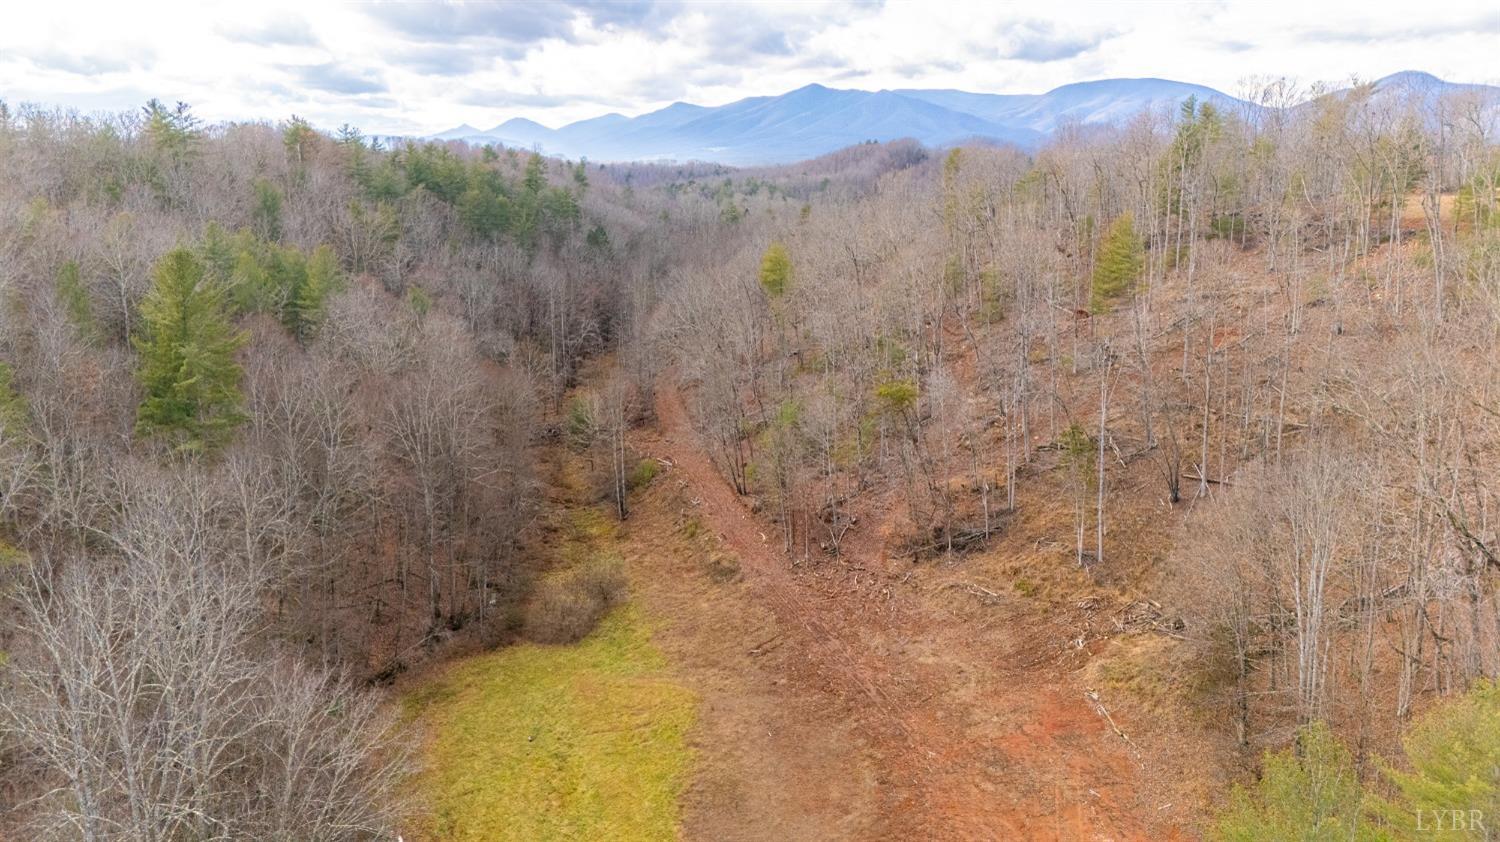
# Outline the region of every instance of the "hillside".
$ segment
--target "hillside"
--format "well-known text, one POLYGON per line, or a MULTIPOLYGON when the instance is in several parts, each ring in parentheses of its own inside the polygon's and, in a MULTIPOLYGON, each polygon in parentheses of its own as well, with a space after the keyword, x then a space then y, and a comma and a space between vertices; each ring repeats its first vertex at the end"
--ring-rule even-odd
POLYGON ((305 121, 204 125, 186 104, 97 117, 27 108, 0 117, 0 836, 49 839, 629 839, 660 840, 1281 839, 1321 827, 1337 838, 1427 839, 1413 822, 1453 801, 1500 809, 1500 525, 1500 407, 1500 135, 1483 90, 1432 91, 1428 80, 1404 75, 1285 108, 1175 107, 1175 83, 1070 86, 1038 99, 975 99, 956 91, 850 93, 817 86, 710 110, 681 105, 634 120, 613 114, 569 128, 576 137, 708 137, 837 139, 847 127, 973 132, 1005 116, 1037 127, 1035 144, 863 142, 789 165, 599 163, 444 140, 386 148, 350 130, 324 136, 305 121), (1154 103, 1161 119, 1117 121, 1127 110, 1154 103))

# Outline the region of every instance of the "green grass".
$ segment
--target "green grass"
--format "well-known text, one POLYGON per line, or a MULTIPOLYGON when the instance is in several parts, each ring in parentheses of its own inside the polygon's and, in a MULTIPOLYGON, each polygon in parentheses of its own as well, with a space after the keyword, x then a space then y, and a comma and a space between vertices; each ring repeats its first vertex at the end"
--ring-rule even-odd
POLYGON ((636 464, 629 478, 629 488, 634 489, 639 489, 649 485, 659 472, 659 464, 654 458, 642 458, 636 464))
POLYGON ((426 719, 431 736, 421 781, 432 810, 430 838, 441 840, 527 840, 671 840, 678 837, 678 796, 686 781, 691 759, 685 736, 694 719, 695 699, 691 692, 667 680, 663 655, 651 644, 647 623, 635 608, 627 604, 608 615, 588 637, 570 646, 518 645, 459 662, 440 681, 406 697, 408 712, 426 719))

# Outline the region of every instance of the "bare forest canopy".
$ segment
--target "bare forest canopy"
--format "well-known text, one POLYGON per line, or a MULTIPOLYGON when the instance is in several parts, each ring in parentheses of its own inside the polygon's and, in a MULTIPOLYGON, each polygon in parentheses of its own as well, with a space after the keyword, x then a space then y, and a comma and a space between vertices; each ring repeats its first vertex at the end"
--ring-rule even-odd
POLYGON ((0 643, 0 830, 42 839, 389 838, 419 806, 400 799, 411 737, 381 701, 385 682, 458 644, 513 641, 540 570, 529 553, 548 505, 540 464, 555 447, 592 455, 596 499, 629 516, 633 431, 652 422, 654 390, 683 388, 696 430, 726 482, 754 503, 789 556, 831 566, 857 555, 958 563, 1015 530, 1028 505, 1062 512, 1053 565, 1083 569, 1104 593, 1148 596, 1201 673, 1201 704, 1242 760, 1320 722, 1360 759, 1399 750, 1394 737, 1415 712, 1500 673, 1500 480, 1492 470, 1500 443, 1500 123, 1492 103, 1470 92, 1395 98, 1366 86, 1296 108, 1231 113, 1192 99, 1176 113, 1057 133, 1033 153, 975 145, 937 154, 911 141, 861 145, 788 167, 603 165, 454 142, 380 148, 351 129, 324 135, 302 122, 202 126, 182 104, 99 118, 34 109, 0 110, 0 557, 6 597, 0 643), (1128 526, 1146 516, 1165 526, 1151 547, 1128 526))

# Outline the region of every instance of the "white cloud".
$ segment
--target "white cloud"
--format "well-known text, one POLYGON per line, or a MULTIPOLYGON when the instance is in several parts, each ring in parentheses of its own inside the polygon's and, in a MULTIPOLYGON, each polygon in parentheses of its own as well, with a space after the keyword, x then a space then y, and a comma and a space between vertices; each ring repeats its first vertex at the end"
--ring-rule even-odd
POLYGON ((1186 3, 1065 2, 1025 7, 990 3, 860 2, 693 3, 516 0, 431 6, 309 2, 132 4, 66 1, 15 5, 0 32, 0 98, 93 110, 138 108, 143 94, 190 102, 205 120, 281 119, 295 112, 329 128, 348 121, 376 133, 429 132, 463 122, 485 127, 517 115, 554 125, 611 111, 639 113, 680 99, 710 104, 785 91, 812 82, 849 87, 951 87, 990 92, 1040 92, 1068 82, 1112 76, 1157 76, 1207 84, 1233 93, 1248 75, 1291 75, 1306 81, 1373 78, 1402 69, 1423 69, 1454 81, 1496 81, 1489 55, 1500 36, 1500 16, 1487 1, 1457 0, 1415 10, 1409 3, 1222 0, 1186 3))

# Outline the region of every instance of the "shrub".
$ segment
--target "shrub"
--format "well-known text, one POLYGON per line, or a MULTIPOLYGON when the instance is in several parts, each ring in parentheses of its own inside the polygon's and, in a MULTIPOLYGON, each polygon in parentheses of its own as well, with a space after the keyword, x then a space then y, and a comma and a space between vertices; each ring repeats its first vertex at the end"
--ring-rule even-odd
POLYGON ((875 396, 883 409, 893 415, 902 415, 914 407, 918 396, 918 387, 914 381, 903 379, 894 379, 878 384, 875 390, 875 396))
POLYGON ((628 479, 630 489, 636 489, 644 487, 650 484, 659 471, 659 464, 654 458, 643 458, 637 462, 628 479))
POLYGON ((703 568, 709 579, 716 583, 721 584, 732 582, 740 579, 740 562, 736 556, 717 553, 711 553, 704 561, 703 568))
POLYGON ((623 600, 627 584, 620 563, 614 560, 602 560, 586 564, 545 580, 539 585, 527 610, 525 626, 527 638, 540 643, 555 644, 573 643, 586 637, 606 614, 623 600))

